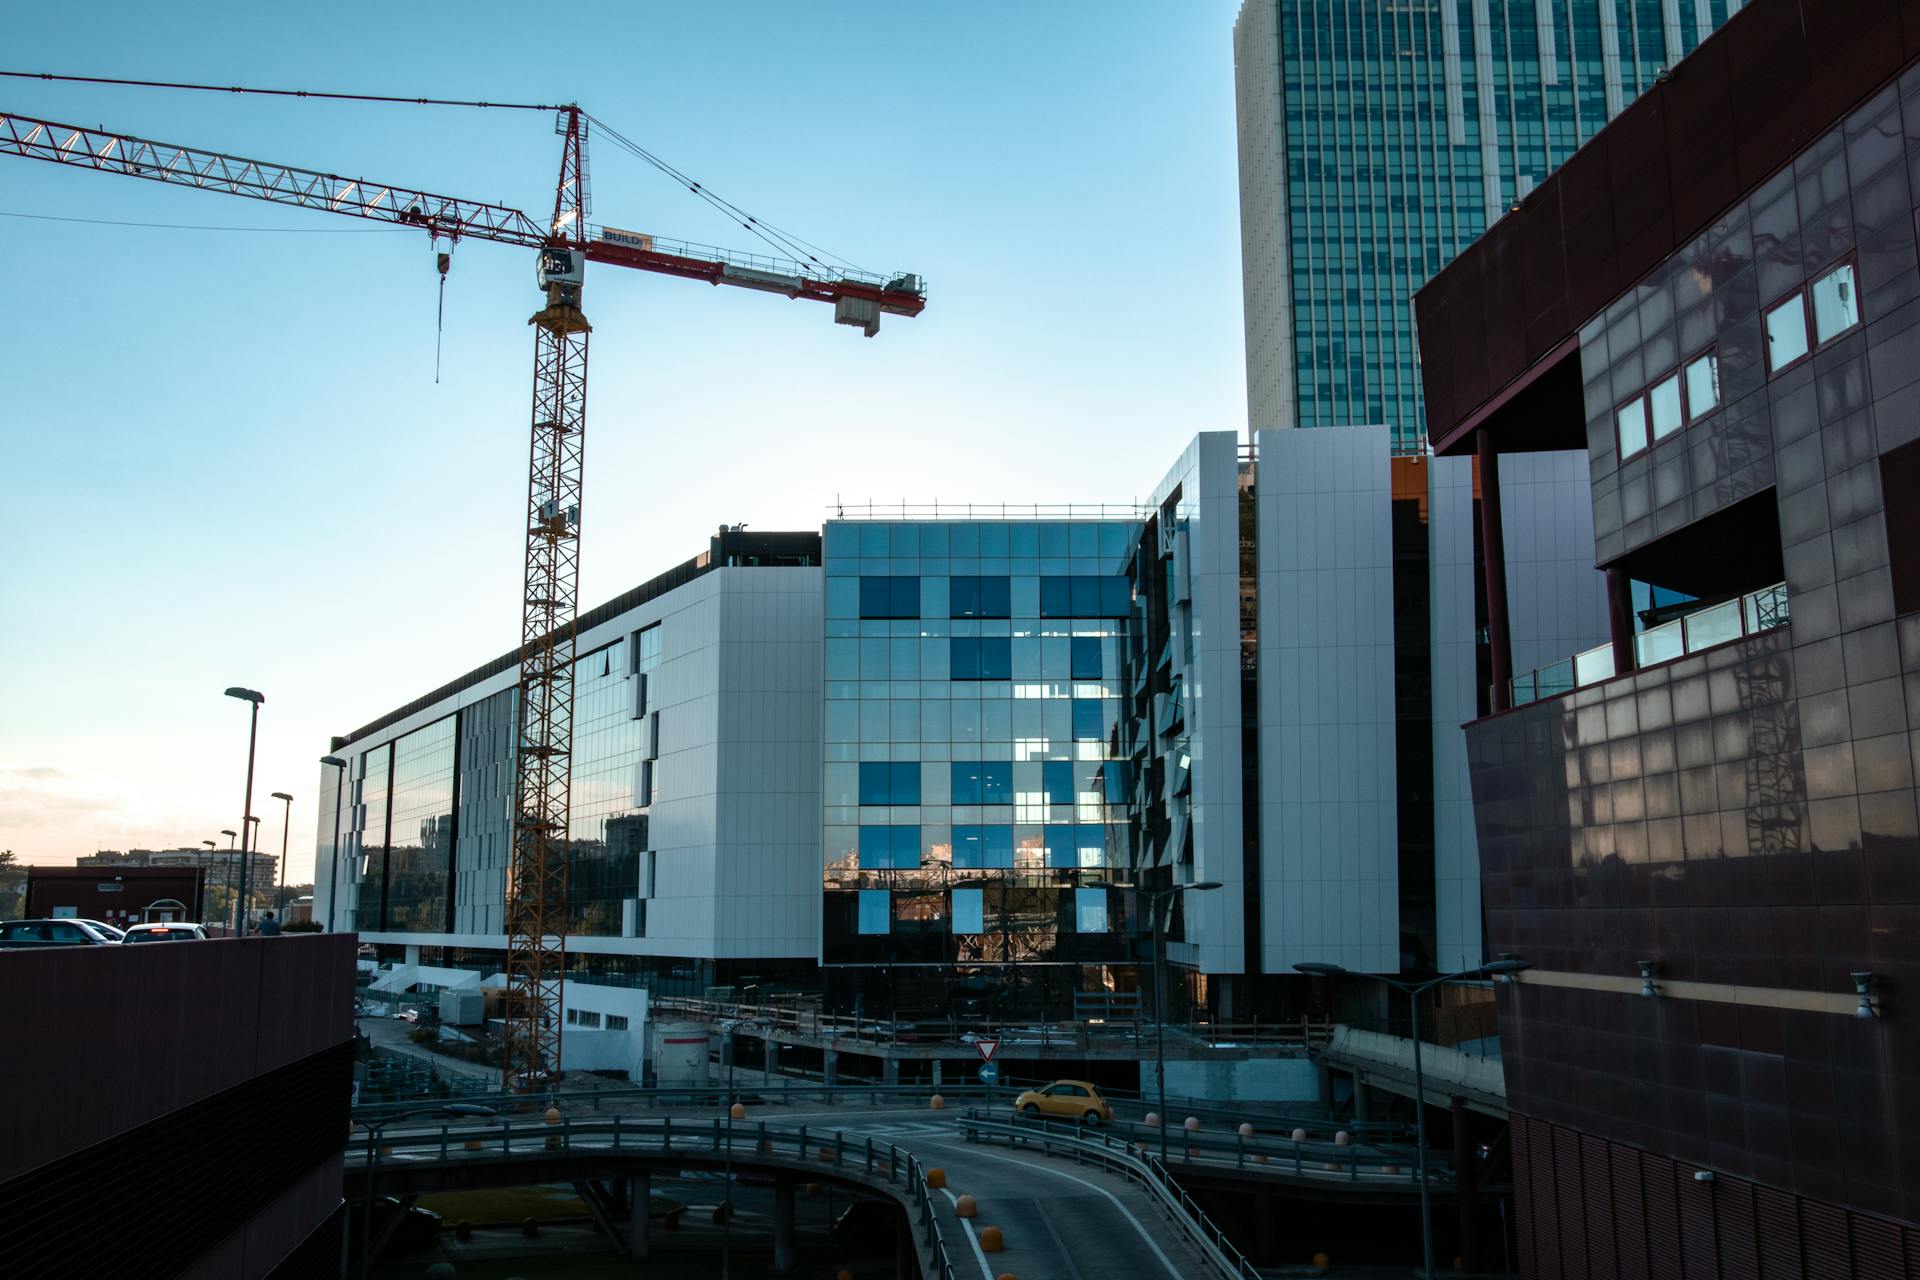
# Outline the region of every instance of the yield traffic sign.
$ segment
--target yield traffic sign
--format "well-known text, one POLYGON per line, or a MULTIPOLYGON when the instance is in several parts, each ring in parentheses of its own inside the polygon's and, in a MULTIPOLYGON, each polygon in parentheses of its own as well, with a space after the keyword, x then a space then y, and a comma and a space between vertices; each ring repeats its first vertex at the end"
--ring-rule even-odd
POLYGON ((975 1046, 983 1063, 990 1063, 998 1049, 1000 1041, 996 1038, 977 1038, 975 1042, 975 1046))

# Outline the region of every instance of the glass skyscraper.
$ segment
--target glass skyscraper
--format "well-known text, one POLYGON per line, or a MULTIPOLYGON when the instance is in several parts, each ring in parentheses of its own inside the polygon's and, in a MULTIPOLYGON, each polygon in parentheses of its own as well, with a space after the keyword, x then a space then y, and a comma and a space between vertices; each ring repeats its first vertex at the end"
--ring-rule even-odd
POLYGON ((1741 0, 1245 0, 1235 27, 1249 429, 1387 424, 1398 453, 1422 452, 1425 441, 1412 306, 1414 292, 1671 66, 1741 7, 1741 0))

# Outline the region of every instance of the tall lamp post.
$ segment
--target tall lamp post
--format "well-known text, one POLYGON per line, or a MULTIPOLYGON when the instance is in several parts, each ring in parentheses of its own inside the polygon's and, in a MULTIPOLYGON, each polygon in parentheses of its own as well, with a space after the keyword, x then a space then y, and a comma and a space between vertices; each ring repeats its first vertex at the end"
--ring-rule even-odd
MULTIPOLYGON (((251 703, 251 719, 242 831, 250 831, 247 825, 251 814, 251 799, 257 740, 258 715, 265 696, 254 690, 236 686, 225 689, 225 695, 251 703)), ((236 898, 236 931, 244 937, 245 925, 243 913, 247 876, 247 851, 248 837, 243 835, 241 841, 241 859, 238 894, 236 898)))
POLYGON ((342 800, 345 787, 345 773, 348 763, 340 757, 330 755, 321 758, 320 764, 333 767, 338 771, 336 781, 336 802, 333 838, 331 848, 329 874, 329 888, 326 930, 330 933, 334 931, 335 911, 338 878, 337 873, 340 858, 339 839, 342 800))
POLYGON ((290 794, 276 791, 270 797, 284 802, 283 817, 283 846, 277 879, 275 901, 281 924, 285 925, 285 887, 286 863, 290 825, 290 809, 293 798, 290 794))
MULTIPOLYGON (((368 1129, 369 1169, 363 1202, 360 1264, 358 1270, 361 1280, 369 1275, 371 1239, 371 1212, 374 1199, 374 1181, 377 1176, 380 1150, 378 1137, 388 1125, 407 1119, 427 1115, 450 1117, 493 1117, 498 1115, 496 1109, 476 1104, 448 1103, 441 1105, 412 1109, 383 1119, 368 1129)), ((348 1280, 347 1255, 345 1244, 346 1224, 343 1214, 340 1280, 348 1280)))
POLYGON ((1433 988, 1458 980, 1489 978, 1519 973, 1530 968, 1530 962, 1520 959, 1501 959, 1472 969, 1439 976, 1422 983, 1407 983, 1384 975, 1353 972, 1335 964, 1308 962, 1295 963, 1293 969, 1314 976, 1346 976, 1374 981, 1407 994, 1410 1001, 1416 1113, 1416 1156, 1420 1195, 1424 1280, 1434 1280, 1434 1261, 1431 1228, 1431 1209, 1426 1157, 1425 1103, 1419 1022, 1419 997, 1433 988))
POLYGON ((1132 884, 1097 882, 1087 887, 1100 888, 1133 889, 1147 898, 1152 918, 1154 947, 1155 1020, 1156 1024, 1155 1069, 1160 1123, 1158 1127, 1161 1164, 1164 1168, 1169 1158, 1167 1134, 1168 1120, 1166 1105, 1164 1042, 1166 1003, 1163 917, 1160 905, 1181 893, 1192 891, 1211 891, 1224 886, 1217 880, 1171 885, 1158 889, 1144 889, 1132 884))
MULTIPOLYGON (((243 902, 243 909, 253 890, 250 873, 250 858, 258 855, 260 836, 261 819, 257 816, 251 816, 247 819, 251 847, 251 851, 243 851, 242 884, 246 892, 243 902)), ((246 922, 243 916, 240 929, 244 937, 246 922)), ((247 839, 243 839, 243 847, 248 843, 247 839)))
POLYGON ((223 829, 219 833, 228 837, 228 858, 224 860, 226 886, 232 891, 237 890, 237 877, 233 860, 234 840, 238 833, 230 829, 223 829))
POLYGON ((200 887, 200 897, 197 907, 197 919, 204 922, 206 918, 206 905, 208 884, 210 878, 209 873, 213 864, 213 854, 217 847, 217 842, 203 839, 202 843, 208 851, 202 864, 200 887))

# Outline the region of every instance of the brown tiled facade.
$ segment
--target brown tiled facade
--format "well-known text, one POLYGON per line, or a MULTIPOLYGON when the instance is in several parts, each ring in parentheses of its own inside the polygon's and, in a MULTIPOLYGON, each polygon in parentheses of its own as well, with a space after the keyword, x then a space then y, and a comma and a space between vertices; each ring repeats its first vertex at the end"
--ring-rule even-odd
MULTIPOLYGON (((1522 1274, 1546 1278, 1816 1276, 1920 1278, 1920 582, 1920 61, 1910 60, 1920 21, 1892 6, 1759 0, 1678 69, 1642 111, 1643 169, 1678 165, 1689 132, 1725 131, 1753 69, 1737 60, 1794 36, 1829 59, 1822 67, 1802 48, 1777 90, 1800 111, 1794 147, 1772 158, 1736 130, 1725 136, 1728 171, 1752 176, 1731 202, 1709 210, 1666 184, 1654 241, 1669 247, 1610 295, 1593 290, 1595 242, 1575 242, 1558 198, 1522 210, 1463 258, 1482 258, 1421 296, 1422 335, 1501 269, 1506 249, 1551 235, 1559 247, 1531 253, 1535 275, 1568 281, 1560 309, 1524 308, 1491 324, 1485 357, 1457 351, 1461 327, 1427 345, 1434 438, 1441 450, 1560 448, 1583 430, 1592 475, 1597 565, 1713 603, 1785 583, 1786 610, 1736 638, 1662 661, 1625 662, 1635 638, 1616 633, 1617 675, 1494 714, 1467 727, 1490 952, 1524 956, 1535 970, 1500 991, 1499 1010, 1513 1133, 1522 1274), (1718 377, 1658 439, 1634 434, 1642 396, 1708 354, 1718 377), (1780 310, 1819 281, 1828 312, 1780 310), (1856 975, 1866 975, 1873 1016, 1860 1016, 1856 975), (1797 313, 1808 332, 1803 355, 1788 332, 1797 313)), ((1561 192, 1613 177, 1616 221, 1643 193, 1622 194, 1612 127, 1559 174, 1561 192)))

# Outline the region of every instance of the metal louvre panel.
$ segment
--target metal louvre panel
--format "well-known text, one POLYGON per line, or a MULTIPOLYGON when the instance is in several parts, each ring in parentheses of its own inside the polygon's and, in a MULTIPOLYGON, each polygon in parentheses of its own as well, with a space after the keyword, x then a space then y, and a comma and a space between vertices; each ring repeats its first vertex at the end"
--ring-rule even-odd
POLYGON ((1755 1187, 1749 1183, 1729 1179, 1712 1184, 1722 1274, 1757 1277, 1760 1273, 1758 1230, 1755 1213, 1755 1187))
POLYGON ((1641 1159, 1646 1202, 1647 1240, 1650 1269, 1654 1277, 1677 1277, 1683 1274, 1678 1203, 1676 1199, 1673 1162, 1661 1156, 1643 1152, 1641 1159))
POLYGON ((1898 1225, 1884 1220, 1851 1214, 1854 1270, 1857 1276, 1899 1278, 1905 1276, 1906 1269, 1902 1254, 1902 1230, 1898 1225))
POLYGON ((1758 1274, 1765 1280, 1803 1280, 1805 1273, 1801 1258, 1798 1199, 1790 1194, 1767 1187, 1757 1187, 1755 1191, 1756 1211, 1756 1231, 1759 1261, 1758 1274))
POLYGON ((1563 1273, 1571 1280, 1581 1280, 1588 1275, 1588 1254, 1585 1231, 1586 1208, 1585 1197, 1582 1193, 1580 1135, 1572 1130, 1555 1127, 1552 1142, 1557 1182, 1557 1200, 1560 1212, 1559 1229, 1563 1273))
POLYGON ((1579 1142, 1586 1217, 1586 1240, 1589 1274, 1596 1280, 1613 1280, 1619 1274, 1615 1235, 1617 1219, 1608 1156, 1610 1144, 1606 1140, 1581 1133, 1577 1137, 1579 1142))
POLYGON ((183 1272, 321 1164, 342 1152, 347 1134, 353 1042, 345 1041, 0 1183, 0 1256, 9 1275, 101 1276, 119 1274, 170 1276, 183 1272))
POLYGON ((1799 1203, 1802 1233, 1801 1250, 1809 1280, 1868 1280, 1870 1273, 1852 1267, 1847 1217, 1845 1211, 1834 1205, 1802 1199, 1799 1203))
POLYGON ((1679 1209, 1682 1255, 1687 1276, 1716 1276, 1724 1273, 1716 1266, 1720 1248, 1714 1210, 1714 1184, 1695 1181, 1692 1169, 1683 1167, 1678 1172, 1675 1182, 1676 1198, 1679 1209))
POLYGON ((1514 1196, 1516 1221, 1515 1226, 1520 1273, 1529 1276, 1538 1275, 1534 1235, 1537 1229, 1538 1215, 1534 1201, 1535 1183, 1531 1168, 1532 1137, 1534 1120, 1515 1113, 1510 1120, 1511 1157, 1516 1179, 1526 1194, 1514 1196))
POLYGON ((1560 1205, 1561 1200, 1553 1149, 1553 1127, 1541 1121, 1529 1120, 1531 1132, 1529 1166, 1532 1189, 1533 1227, 1536 1245, 1534 1274, 1540 1280, 1560 1280, 1564 1273, 1562 1265, 1560 1205))
POLYGON ((1616 1220, 1617 1268, 1621 1280, 1651 1280, 1648 1257, 1643 1175, 1639 1151, 1615 1144, 1611 1145, 1609 1153, 1614 1194, 1613 1198, 1616 1220))

